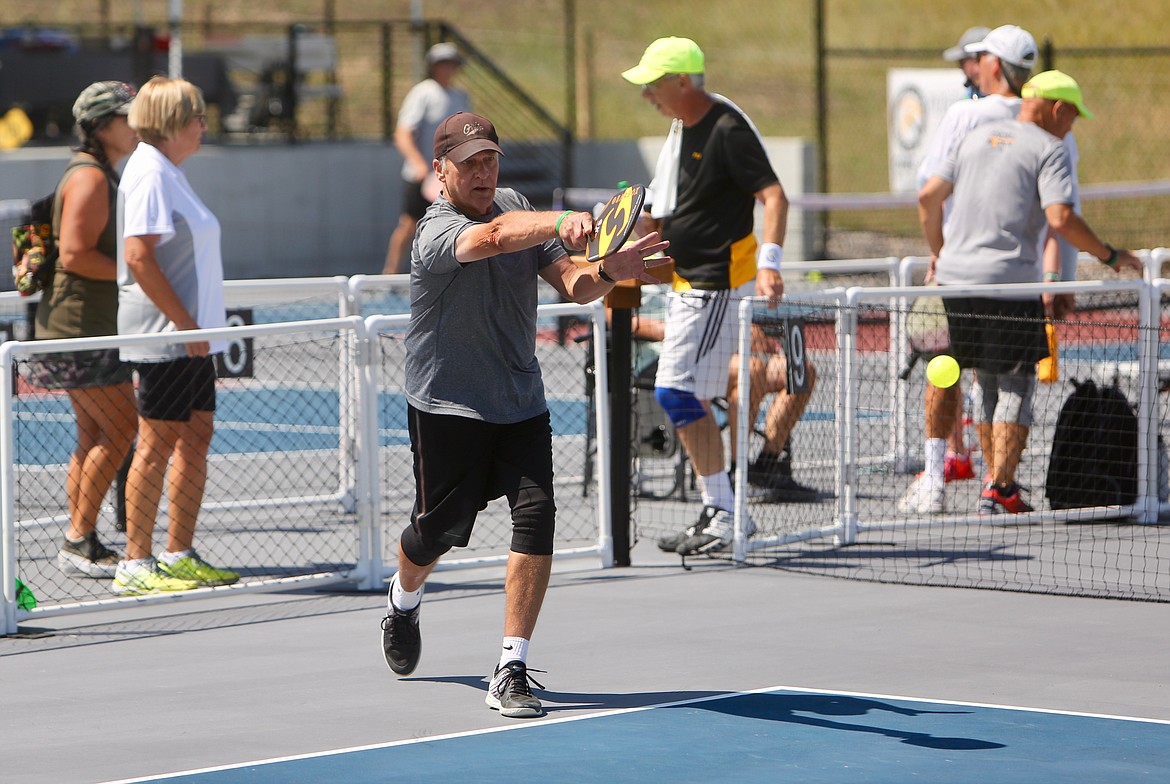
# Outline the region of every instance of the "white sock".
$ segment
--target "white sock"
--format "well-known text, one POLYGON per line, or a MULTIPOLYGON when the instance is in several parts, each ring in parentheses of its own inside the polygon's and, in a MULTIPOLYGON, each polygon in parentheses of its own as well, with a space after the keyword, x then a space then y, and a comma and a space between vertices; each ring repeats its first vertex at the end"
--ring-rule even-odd
POLYGON ((416 591, 410 592, 403 590, 399 582, 397 572, 392 579, 388 595, 388 606, 390 610, 397 609, 403 611, 409 611, 414 609, 420 604, 425 584, 416 591))
POLYGON ((726 510, 734 509, 734 498, 729 475, 725 470, 710 475, 697 477, 704 505, 726 510))
POLYGON ((124 559, 119 565, 124 571, 131 572, 141 567, 148 566, 152 560, 152 556, 147 558, 137 559, 124 559))
POLYGON ((501 655, 497 669, 512 661, 520 661, 526 664, 529 641, 528 639, 517 637, 504 637, 502 644, 501 655))
POLYGON ((166 565, 171 566, 173 565, 182 558, 192 554, 193 550, 189 548, 175 553, 167 551, 161 554, 160 558, 166 565))
POLYGON ((945 480, 945 459, 947 443, 945 438, 927 438, 926 442, 925 459, 925 475, 929 481, 941 485, 945 480))

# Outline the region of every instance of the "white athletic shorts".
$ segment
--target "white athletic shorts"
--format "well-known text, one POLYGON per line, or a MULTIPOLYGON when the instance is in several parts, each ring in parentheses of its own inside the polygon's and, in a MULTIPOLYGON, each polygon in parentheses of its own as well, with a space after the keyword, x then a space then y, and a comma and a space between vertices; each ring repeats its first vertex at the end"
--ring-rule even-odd
POLYGON ((670 293, 666 303, 665 332, 654 386, 694 393, 701 401, 727 396, 730 360, 736 352, 738 333, 738 308, 743 298, 753 296, 755 292, 755 283, 753 279, 734 290, 705 291, 693 290, 670 293))

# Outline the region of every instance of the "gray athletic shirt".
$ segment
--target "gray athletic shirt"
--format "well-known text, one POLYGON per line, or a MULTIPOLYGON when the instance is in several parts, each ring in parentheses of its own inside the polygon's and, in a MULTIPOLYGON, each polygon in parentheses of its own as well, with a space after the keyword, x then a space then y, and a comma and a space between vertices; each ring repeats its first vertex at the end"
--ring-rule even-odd
POLYGON ((522 251, 503 254, 464 264, 455 259, 455 243, 461 232, 475 223, 485 223, 504 212, 534 209, 517 191, 500 188, 496 193, 491 214, 481 219, 469 218, 441 196, 418 223, 411 261, 411 318, 406 338, 406 394, 411 406, 429 413, 456 415, 501 424, 520 422, 542 414, 547 409, 541 372, 535 351, 538 271, 567 254, 555 239, 522 251))
POLYGON ((944 228, 944 242, 935 274, 940 285, 1038 282, 1041 278, 1041 265, 1037 253, 1039 238, 1046 225, 1045 207, 1058 203, 1073 204, 1073 181, 1067 150, 1060 140, 1032 123, 1004 120, 983 124, 969 133, 945 162, 937 175, 955 185, 951 215, 944 228))

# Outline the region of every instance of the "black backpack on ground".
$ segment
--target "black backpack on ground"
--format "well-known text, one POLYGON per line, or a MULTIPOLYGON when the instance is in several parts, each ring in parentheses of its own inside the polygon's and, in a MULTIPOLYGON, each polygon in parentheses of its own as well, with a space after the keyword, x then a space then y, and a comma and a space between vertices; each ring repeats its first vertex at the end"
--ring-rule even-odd
POLYGON ((1047 475, 1045 493, 1053 510, 1099 506, 1127 505, 1136 502, 1138 487, 1138 421, 1134 410, 1117 385, 1098 387, 1092 379, 1081 382, 1072 379, 1074 390, 1062 406, 1055 429, 1047 475))

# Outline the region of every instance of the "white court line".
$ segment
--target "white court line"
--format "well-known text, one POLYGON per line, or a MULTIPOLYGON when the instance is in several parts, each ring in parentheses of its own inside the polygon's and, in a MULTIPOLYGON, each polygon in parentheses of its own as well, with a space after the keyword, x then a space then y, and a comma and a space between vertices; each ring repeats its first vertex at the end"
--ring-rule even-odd
POLYGON ((923 698, 895 695, 815 689, 790 686, 773 686, 742 692, 732 692, 707 697, 628 708, 622 708, 574 716, 519 723, 513 725, 460 732, 281 757, 196 769, 173 773, 103 782, 98 784, 135 784, 256 766, 413 745, 421 743, 456 739, 612 716, 658 709, 691 705, 749 695, 782 691, 806 694, 853 697, 964 707, 971 707, 1153 724, 1170 725, 1168 720, 998 704, 923 698))

